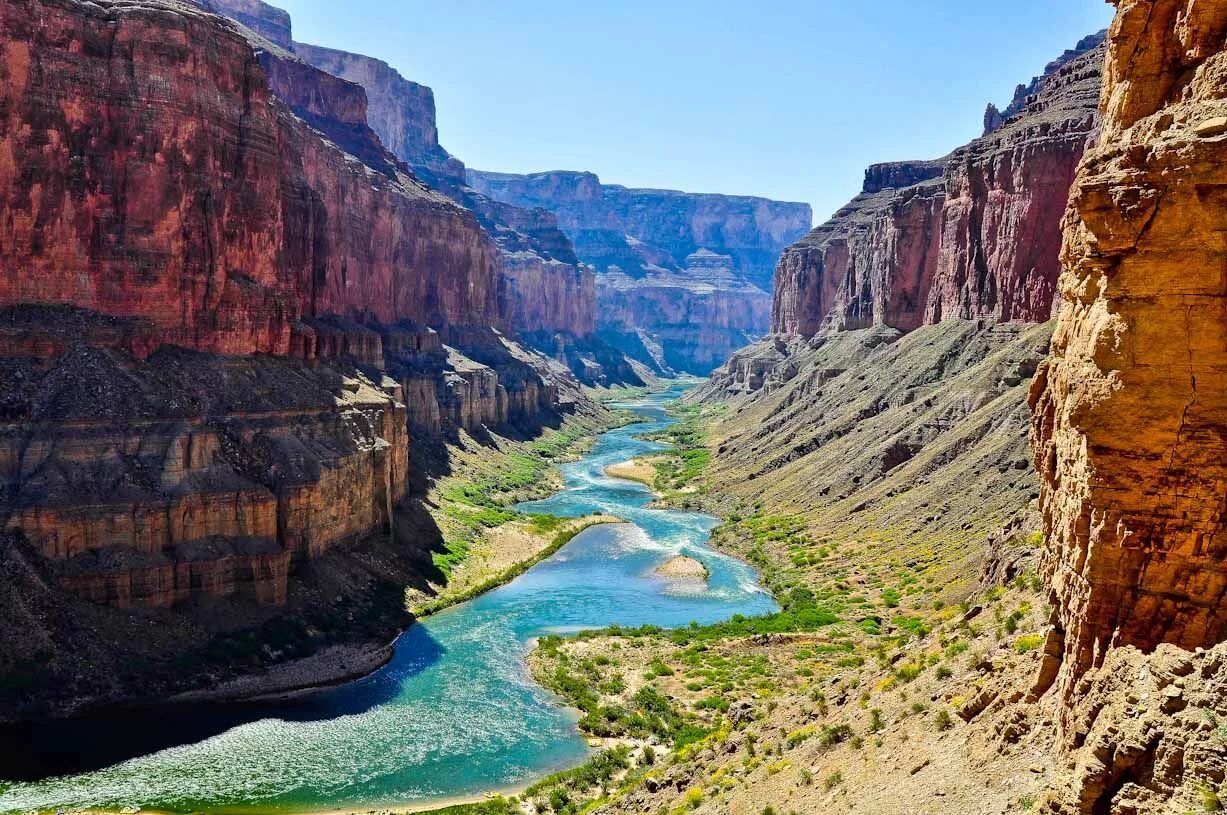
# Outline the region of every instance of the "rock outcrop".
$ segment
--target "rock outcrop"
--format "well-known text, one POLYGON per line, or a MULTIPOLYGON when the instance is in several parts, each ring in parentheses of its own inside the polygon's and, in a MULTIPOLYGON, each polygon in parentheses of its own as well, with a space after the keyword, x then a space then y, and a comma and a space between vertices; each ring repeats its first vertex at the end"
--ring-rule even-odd
MULTIPOLYGON (((212 16, 173 2, 125 4, 25 0, 4 4, 2 32, 9 57, 0 68, 4 115, 0 125, 0 205, 9 216, 0 225, 0 304, 64 303, 150 322, 156 340, 221 353, 313 353, 314 337, 302 318, 336 315, 389 324, 408 318, 426 324, 499 324, 496 248, 471 214, 393 167, 386 175, 355 160, 319 136, 270 92, 268 74, 242 34, 212 16)), ((360 95, 342 93, 318 71, 318 115, 358 125, 360 95)))
POLYGON ((1227 562, 1223 516, 1227 479, 1227 351, 1227 302, 1223 276, 1227 212, 1227 4, 1219 0, 1130 0, 1120 3, 1108 40, 1101 133, 1081 166, 1065 220, 1060 312, 1049 363, 1033 388, 1035 461, 1042 480, 1041 504, 1047 536, 1045 571, 1065 648, 1059 687, 1065 698, 1079 691, 1082 674, 1105 663, 1115 646, 1132 645, 1147 652, 1164 642, 1191 649, 1227 640, 1227 562))
MULTIPOLYGON (((387 148, 407 165, 418 178, 472 211, 501 250, 500 305, 506 324, 527 336, 562 335, 572 345, 594 346, 593 317, 597 308, 592 272, 580 264, 569 241, 559 228, 553 215, 542 208, 520 208, 496 201, 468 187, 464 164, 439 144, 434 97, 431 89, 404 78, 388 64, 375 58, 293 41, 291 48, 294 55, 319 69, 363 88, 369 103, 365 119, 387 148)), ((577 366, 572 372, 590 385, 613 374, 620 366, 593 372, 589 367, 577 366)), ((242 9, 234 6, 231 16, 239 20, 242 9)), ((213 0, 228 6, 233 0, 213 0)))
POLYGON ((724 363, 734 351, 757 339, 770 316, 770 298, 760 289, 733 276, 731 258, 703 250, 686 258, 686 267, 679 272, 661 271, 637 280, 619 272, 600 275, 598 293, 601 337, 631 357, 661 372, 675 371, 699 374, 709 372, 724 363))
POLYGON ((490 198, 522 207, 542 207, 557 214, 559 225, 574 243, 577 256, 597 270, 597 328, 603 338, 638 360, 661 370, 706 374, 727 358, 732 351, 767 330, 772 267, 781 249, 809 228, 811 216, 808 206, 747 197, 691 194, 664 190, 637 190, 603 183, 592 173, 554 172, 525 176, 469 171, 469 184, 490 198))
MULTIPOLYGON (((423 168, 438 179, 463 184, 465 165, 445 151, 439 143, 434 95, 432 89, 406 79, 384 61, 330 48, 295 42, 288 46, 297 56, 327 73, 354 83, 363 88, 369 101, 368 122, 390 152, 409 164, 421 175, 423 168)), ((228 15, 240 20, 233 12, 228 15)))
MULTIPOLYGON (((260 603, 285 604, 290 562, 309 560, 375 532, 391 532, 394 505, 407 497, 408 441, 404 408, 397 383, 271 357, 230 358, 164 347, 142 362, 119 349, 79 345, 51 358, 8 356, 2 359, 5 427, 0 454, 5 526, 51 567, 60 586, 85 599, 118 607, 170 607, 199 596, 224 597, 241 590, 260 603)), ((102 318, 77 312, 28 306, 4 312, 4 330, 37 337, 46 325, 102 318)))
POLYGON ((823 330, 851 330, 883 325, 907 332, 948 318, 1043 322, 1052 316, 1058 271, 1059 225, 1074 172, 1095 123, 1103 37, 1089 37, 1049 66, 1030 86, 1022 86, 1006 113, 998 113, 990 132, 941 160, 876 165, 867 170, 862 193, 828 221, 784 252, 776 273, 772 331, 809 337, 823 330))
POLYGON ((881 325, 908 331, 924 325, 924 310, 938 263, 943 205, 945 196, 941 162, 919 162, 870 167, 866 172, 865 191, 825 223, 785 250, 776 271, 772 326, 774 333, 810 337, 822 330, 854 330, 881 325), (903 187, 883 186, 888 183, 907 183, 903 187))
POLYGON ((1036 810, 1054 815, 1082 815, 1092 813, 1221 812, 1220 789, 1227 774, 1226 730, 1220 722, 1227 720, 1227 645, 1193 653, 1165 643, 1147 655, 1130 646, 1112 649, 1101 668, 1082 686, 1067 715, 1070 739, 1079 746, 1066 763, 1066 768, 1037 802, 1036 810))
POLYGON ((594 236, 583 230, 560 230, 548 200, 535 204, 489 194, 476 180, 470 187, 464 164, 440 146, 432 90, 404 78, 383 60, 294 41, 285 12, 254 0, 199 0, 199 5, 243 23, 264 44, 258 45, 276 93, 302 118, 370 166, 380 168, 381 160, 356 122, 361 121, 420 179, 473 212, 501 250, 499 301, 505 324, 535 341, 542 338, 547 354, 560 345, 568 350, 556 356, 584 383, 641 382, 641 377, 620 355, 625 351, 649 369, 672 370, 653 349, 665 345, 683 350, 673 358, 677 369, 705 372, 765 329, 771 267, 781 247, 809 226, 808 209, 801 215, 768 201, 626 190, 616 206, 629 213, 635 229, 663 245, 650 251, 640 240, 628 241, 625 230, 594 236), (672 277, 635 284, 651 291, 641 302, 629 297, 626 287, 600 288, 609 295, 599 299, 592 272, 576 255, 571 240, 582 240, 601 269, 600 258, 621 252, 625 269, 640 278, 646 261, 672 277), (721 251, 746 272, 732 289, 707 286, 702 273, 692 278, 684 258, 702 245, 721 251), (690 333, 675 322, 648 337, 638 333, 660 302, 680 296, 687 301, 670 312, 715 320, 690 333), (340 102, 347 82, 365 90, 366 110, 358 117, 356 104, 329 104, 340 111, 318 120, 320 102, 340 102), (330 84, 305 76, 307 64, 345 82, 330 84), (594 315, 603 311, 612 315, 602 338, 595 337, 594 315), (642 201, 658 199, 653 212, 639 216, 642 201), (755 301, 750 307, 737 302, 732 292, 755 301), (690 230, 695 237, 674 238, 678 229, 690 230), (758 289, 743 282, 759 278, 758 289), (685 348, 697 351, 693 359, 685 354, 685 348), (782 226, 790 216, 797 226, 782 226))
POLYGON ((494 199, 526 207, 543 207, 557 214, 561 228, 571 236, 580 257, 606 273, 613 264, 630 277, 644 277, 657 265, 679 270, 689 255, 703 248, 732 258, 737 277, 761 288, 769 287, 772 269, 781 248, 810 226, 811 213, 808 205, 773 201, 754 197, 687 193, 669 190, 635 189, 601 183, 596 174, 579 172, 551 172, 525 175, 468 171, 470 185, 494 199), (622 256, 622 264, 611 259, 622 256))

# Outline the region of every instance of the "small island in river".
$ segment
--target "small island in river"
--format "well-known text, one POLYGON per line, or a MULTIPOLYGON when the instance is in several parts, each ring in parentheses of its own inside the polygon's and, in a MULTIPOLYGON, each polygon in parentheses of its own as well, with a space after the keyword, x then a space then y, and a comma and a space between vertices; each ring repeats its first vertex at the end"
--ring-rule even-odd
POLYGON ((701 561, 685 556, 677 556, 657 567, 653 572, 657 575, 670 578, 688 578, 705 580, 711 575, 708 569, 701 561))
POLYGON ((628 461, 607 466, 604 470, 605 476, 638 482, 650 487, 654 485, 657 470, 650 459, 636 458, 628 461))

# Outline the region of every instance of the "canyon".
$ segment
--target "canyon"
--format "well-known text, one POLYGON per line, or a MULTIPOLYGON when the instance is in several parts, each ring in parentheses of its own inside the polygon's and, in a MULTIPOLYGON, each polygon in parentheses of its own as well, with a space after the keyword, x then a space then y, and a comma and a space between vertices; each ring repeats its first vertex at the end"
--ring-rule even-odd
MULTIPOLYGON (((1223 778, 1224 661, 1221 445, 1223 202, 1217 193, 1227 120, 1223 113, 1227 4, 1121 0, 1110 32, 1083 41, 1018 90, 1006 110, 988 107, 985 135, 941 160, 880 164, 868 169, 861 195, 784 254, 777 269, 772 336, 738 353, 691 397, 710 411, 713 469, 704 486, 739 523, 726 544, 778 572, 776 594, 799 585, 828 600, 883 591, 885 609, 861 620, 876 629, 902 601, 910 610, 892 624, 905 639, 919 617, 934 631, 865 669, 798 667, 784 640, 725 645, 725 660, 749 649, 775 664, 774 686, 790 688, 757 715, 756 739, 788 738, 778 766, 802 763, 801 781, 828 772, 825 789, 795 797, 786 778, 734 769, 748 746, 699 753, 615 809, 638 812, 674 798, 704 778, 737 777, 741 785, 720 806, 749 813, 769 797, 809 808, 849 811, 1039 811, 1064 814, 1219 810, 1223 778), (824 739, 839 721, 866 738, 846 747, 798 748, 818 700, 824 739), (806 688, 811 671, 830 680, 820 697, 806 688), (872 747, 896 739, 892 752, 865 762, 872 747), (905 687, 899 699, 921 698, 908 709, 881 691, 905 687), (951 656, 969 645, 975 654, 964 668, 951 656), (899 600, 918 589, 931 608, 899 600), (908 721, 937 707, 932 726, 908 721), (859 683, 861 711, 847 704, 859 683), (976 782, 958 782, 962 765, 976 782), (943 614, 953 601, 966 611, 943 614)), ((845 633, 797 637, 810 652, 855 641, 845 633)), ((665 648, 652 658, 678 664, 686 654, 665 648)))
POLYGON ((717 464, 712 483, 719 489, 789 507, 848 537, 872 533, 888 546, 907 549, 918 535, 930 538, 947 551, 950 575, 974 573, 982 567, 989 542, 1024 538, 1038 526, 1027 504, 1039 490, 1027 460, 1027 387, 1046 354, 1060 268, 1060 227, 1073 176, 1096 124, 1104 36, 1081 40, 1017 93, 1007 115, 989 116, 987 133, 938 160, 881 163, 866 169, 862 192, 832 217, 782 253, 776 273, 772 336, 737 353, 691 397, 698 403, 731 405, 731 417, 716 426, 717 464))
MULTIPOLYGON (((435 470, 446 465, 448 440, 497 433, 524 439, 574 417, 598 415, 569 366, 515 341, 516 327, 545 332, 591 325, 591 279, 573 264, 507 272, 503 245, 473 212, 420 182, 369 126, 363 88, 313 67, 259 34, 183 2, 82 3, 71 0, 5 2, 0 133, 0 352, 3 381, 3 560, 6 567, 3 718, 172 694, 283 663, 316 659, 338 644, 380 650, 409 620, 402 594, 438 571, 430 562, 441 536, 421 498, 435 470)), ((563 348, 590 381, 634 372, 620 356, 563 348)), ((249 2, 234 13, 282 40, 289 20, 249 2)), ((371 656, 310 670, 325 678, 369 670, 371 656)), ((562 234, 544 227, 533 240, 570 251, 562 234)), ((531 231, 549 218, 526 219, 531 231)))
POLYGON ((556 215, 560 228, 572 239, 577 256, 596 270, 598 334, 612 346, 659 371, 706 375, 736 350, 765 332, 769 324, 772 269, 781 249, 809 229, 813 219, 809 206, 751 197, 686 193, 668 190, 634 189, 602 183, 595 174, 583 172, 551 172, 523 175, 468 170, 467 179, 473 187, 493 199, 516 206, 546 209, 556 215))
MULTIPOLYGON (((1111 29, 1082 39, 984 114, 984 132, 941 158, 872 164, 855 198, 814 229, 808 204, 610 185, 589 172, 499 173, 472 170, 441 146, 433 92, 372 57, 295 41, 289 14, 256 0, 3 0, 0 20, 0 723, 28 723, 149 702, 262 697, 391 670, 337 690, 326 716, 261 712, 244 762, 261 763, 267 801, 294 787, 273 746, 283 741, 326 771, 310 790, 314 809, 337 804, 331 760, 374 790, 361 804, 403 803, 422 766, 466 778, 456 791, 503 789, 452 814, 963 812, 1104 815, 1221 811, 1227 791, 1227 564, 1223 543, 1227 409, 1227 0, 1117 0, 1111 29), (488 547, 532 538, 554 554, 514 584, 412 628, 394 657, 389 642, 426 610, 474 550, 503 574, 465 573, 456 590, 470 597, 529 568, 488 547), (603 432, 628 420, 616 402, 682 374, 708 377, 636 402, 644 425, 603 432), (278 729, 306 721, 351 737, 319 746, 278 729), (482 705, 497 706, 479 761, 451 740, 493 717, 482 705), (413 708, 413 738, 383 717, 393 697, 413 708), (446 675, 447 715, 420 708, 437 689, 431 669, 446 675), (560 493, 551 467, 581 450, 560 493), (509 793, 511 781, 588 760, 509 793), (508 732, 533 761, 510 766, 508 732), (660 580, 678 566, 703 580, 660 580)), ((198 810, 216 782, 154 752, 106 770, 168 785, 175 807, 198 810)), ((182 745, 203 768, 216 758, 201 739, 182 745)), ((55 781, 88 803, 87 777, 55 781)))

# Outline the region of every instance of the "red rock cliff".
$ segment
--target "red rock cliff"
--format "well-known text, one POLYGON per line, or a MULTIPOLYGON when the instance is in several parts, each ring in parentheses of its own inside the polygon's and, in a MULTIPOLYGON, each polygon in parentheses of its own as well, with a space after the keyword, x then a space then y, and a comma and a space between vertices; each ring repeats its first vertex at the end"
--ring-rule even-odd
POLYGON ((469 171, 472 187, 497 200, 522 207, 543 207, 557 214, 559 224, 575 244, 576 255, 597 270, 597 327, 604 339, 658 370, 707 374, 737 348, 767 330, 771 273, 780 250, 811 226, 809 206, 741 196, 703 195, 664 190, 639 190, 604 184, 592 173, 554 172, 525 176, 469 171))
POLYGON ((1041 504, 1047 536, 1045 568, 1064 648, 1061 690, 1071 694, 1084 671, 1102 664, 1114 645, 1134 645, 1147 652, 1165 641, 1190 649, 1227 640, 1227 537, 1224 533, 1224 497, 1227 493, 1227 250, 1227 4, 1221 0, 1121 0, 1110 34, 1104 80, 1102 132, 1080 168, 1065 220, 1060 312, 1049 367, 1038 376, 1033 390, 1035 459, 1042 479, 1041 504))
MULTIPOLYGON (((403 77, 386 63, 370 57, 312 45, 292 43, 293 54, 328 73, 363 87, 370 104, 364 119, 396 156, 407 163, 418 177, 472 211, 502 251, 500 302, 505 322, 521 333, 560 332, 579 339, 592 335, 596 301, 591 271, 581 267, 567 237, 559 230, 553 214, 539 208, 519 208, 490 199, 467 187, 464 165, 439 145, 433 91, 403 77)), ((342 141, 355 155, 364 155, 342 141)), ((236 7, 233 16, 237 18, 243 11, 236 7)), ((224 5, 234 0, 213 0, 224 5)))
MULTIPOLYGON (((0 222, 0 303, 54 302, 78 305, 107 314, 145 318, 156 328, 156 339, 224 353, 311 351, 311 331, 302 336, 299 318, 334 314, 381 322, 411 319, 430 324, 498 324, 497 252, 472 215, 400 172, 376 173, 320 139, 269 92, 269 74, 240 32, 191 6, 154 0, 139 4, 58 0, 13 0, 0 9, 5 60, 0 64, 0 207, 10 216, 0 222)), ((357 124, 362 114, 356 95, 320 85, 312 103, 324 114, 357 124)))
POLYGON ((810 337, 824 329, 839 330, 886 326, 908 331, 952 317, 1043 322, 1051 318, 1058 272, 1059 224, 1076 167, 1094 124, 1101 56, 1097 37, 1087 39, 1048 67, 1004 113, 992 118, 990 132, 942 160, 875 165, 867 171, 863 192, 827 222, 784 252, 776 272, 772 331, 810 337))

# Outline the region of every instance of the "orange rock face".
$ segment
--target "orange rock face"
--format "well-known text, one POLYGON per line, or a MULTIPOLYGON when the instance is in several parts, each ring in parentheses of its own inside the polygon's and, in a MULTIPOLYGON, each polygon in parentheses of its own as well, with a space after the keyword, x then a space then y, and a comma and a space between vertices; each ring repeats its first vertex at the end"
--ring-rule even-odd
POLYGON ((1186 648, 1214 645, 1227 637, 1227 539, 1224 528, 1227 463, 1227 147, 1227 3, 1222 0, 1121 0, 1111 32, 1104 80, 1102 133, 1080 168, 1065 221, 1060 314, 1050 361, 1033 386, 1035 459, 1042 479, 1041 503, 1047 535, 1045 569, 1065 646, 1061 685, 1068 694, 1084 672, 1103 663, 1111 646, 1129 644, 1147 651, 1166 641, 1186 648))

